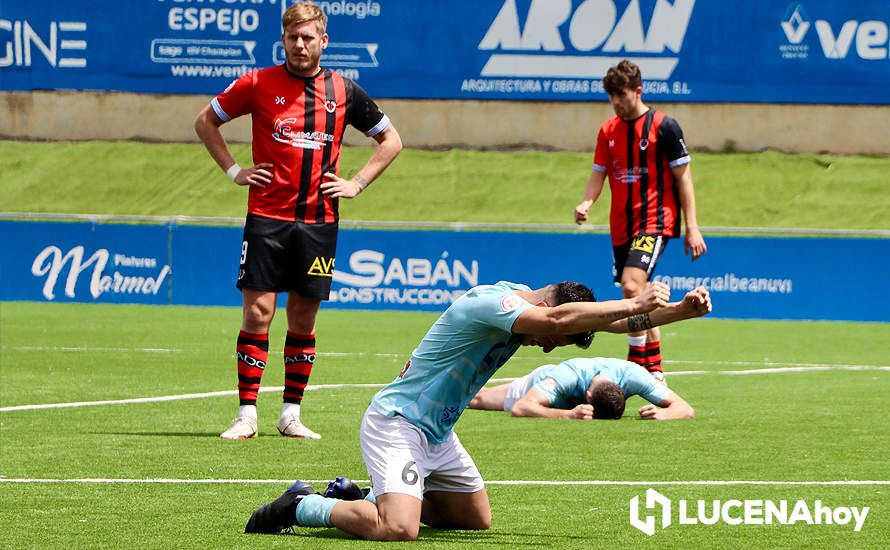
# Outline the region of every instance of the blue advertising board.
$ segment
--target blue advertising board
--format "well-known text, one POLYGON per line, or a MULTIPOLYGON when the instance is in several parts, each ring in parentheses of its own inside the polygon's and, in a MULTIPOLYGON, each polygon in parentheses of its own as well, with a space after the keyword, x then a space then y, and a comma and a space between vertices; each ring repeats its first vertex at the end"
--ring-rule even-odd
MULTIPOLYGON (((645 97, 658 101, 867 104, 890 104, 890 3, 882 1, 838 2, 827 0, 755 0, 735 3, 695 0, 479 0, 470 4, 411 0, 317 1, 329 17, 330 44, 323 56, 322 65, 341 71, 378 98, 483 99, 581 101, 606 99, 600 83, 606 69, 625 57, 642 67, 645 97)), ((279 18, 291 0, 95 0, 88 3, 55 0, 37 2, 9 1, 0 3, 0 90, 72 89, 215 95, 244 72, 284 62, 279 18)))
POLYGON ((27 222, 2 221, 0 225, 0 235, 5 247, 0 264, 0 283, 3 300, 34 300, 39 301, 168 304, 171 300, 172 269, 169 260, 168 227, 156 225, 122 225, 89 223, 27 222))
MULTIPOLYGON (((0 261, 0 300, 62 301, 196 305, 241 305, 240 294, 235 287, 242 230, 238 227, 224 227, 1 221, 0 236, 5 244, 0 261)), ((341 229, 330 297, 324 307, 342 309, 385 309, 441 311, 472 286, 506 280, 524 283, 534 288, 565 280, 577 280, 590 286, 601 300, 621 297, 612 281, 611 245, 607 235, 580 233, 544 233, 341 229)), ((685 292, 701 285, 710 289, 714 303, 713 317, 734 318, 890 321, 890 298, 880 292, 863 299, 861 277, 854 268, 866 258, 877 273, 890 269, 890 239, 790 237, 709 237, 709 253, 694 263, 683 255, 680 241, 670 243, 653 278, 671 286, 673 299, 680 299, 685 292)))

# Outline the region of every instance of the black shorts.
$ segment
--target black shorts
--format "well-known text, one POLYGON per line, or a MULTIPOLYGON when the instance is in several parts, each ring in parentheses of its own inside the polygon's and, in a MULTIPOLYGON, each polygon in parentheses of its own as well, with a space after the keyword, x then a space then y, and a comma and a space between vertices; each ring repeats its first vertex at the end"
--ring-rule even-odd
POLYGON ((328 300, 332 281, 338 228, 338 224, 311 224, 278 220, 248 214, 245 225, 237 284, 238 289, 278 292, 293 291, 305 297, 328 300))
POLYGON ((644 234, 633 237, 628 243, 613 247, 614 266, 613 270, 615 283, 620 283, 624 267, 635 267, 645 270, 647 274, 647 280, 650 280, 658 261, 670 237, 654 234, 644 234))

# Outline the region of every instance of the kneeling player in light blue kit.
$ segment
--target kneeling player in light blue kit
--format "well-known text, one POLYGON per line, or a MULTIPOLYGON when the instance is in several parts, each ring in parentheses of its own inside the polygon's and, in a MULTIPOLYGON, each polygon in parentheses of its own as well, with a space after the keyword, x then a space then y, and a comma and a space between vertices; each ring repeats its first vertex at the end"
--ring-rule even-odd
POLYGON ((245 533, 276 533, 294 526, 335 527, 362 538, 374 540, 416 540, 421 522, 435 528, 488 529, 491 523, 491 509, 481 474, 453 431, 454 424, 481 387, 522 345, 539 346, 544 352, 573 343, 586 349, 596 331, 627 333, 706 314, 712 309, 709 294, 703 287, 689 292, 681 302, 669 303, 669 287, 654 282, 638 297, 597 303, 588 288, 577 283, 560 283, 533 290, 525 285, 503 282, 472 288, 448 308, 430 328, 396 379, 376 394, 364 416, 360 431, 360 445, 373 490, 367 497, 349 501, 345 493, 329 489, 325 495, 341 495, 343 500, 317 495, 309 484, 297 481, 277 499, 256 510, 246 525, 245 533))
POLYGON ((618 419, 623 415, 626 399, 638 394, 652 404, 640 408, 640 418, 654 420, 685 419, 694 417, 694 410, 687 402, 662 383, 655 380, 648 371, 635 363, 620 359, 608 358, 574 358, 555 365, 544 365, 513 382, 480 389, 467 408, 476 409, 509 411, 512 416, 575 419, 618 419))

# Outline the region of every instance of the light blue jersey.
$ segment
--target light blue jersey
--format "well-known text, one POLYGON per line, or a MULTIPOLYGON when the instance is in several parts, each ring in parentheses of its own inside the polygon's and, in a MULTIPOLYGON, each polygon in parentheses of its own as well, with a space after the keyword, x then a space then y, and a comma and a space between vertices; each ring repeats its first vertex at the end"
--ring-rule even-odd
POLYGON ((381 414, 388 416, 400 415, 422 430, 432 444, 442 443, 448 438, 455 423, 470 401, 496 370, 512 356, 521 344, 522 336, 512 334, 513 322, 525 311, 534 306, 517 295, 514 291, 530 291, 528 286, 501 281, 494 285, 482 285, 474 287, 452 304, 433 325, 412 354, 409 363, 397 379, 378 392, 370 405, 381 414))
POLYGON ((627 398, 633 395, 639 395, 651 403, 658 404, 667 396, 668 390, 665 386, 656 383, 648 371, 636 364, 625 360, 610 358, 577 358, 567 360, 557 365, 550 365, 534 370, 529 385, 544 394, 550 402, 550 407, 569 410, 580 404, 587 403, 586 392, 595 376, 601 374, 620 387, 627 398))

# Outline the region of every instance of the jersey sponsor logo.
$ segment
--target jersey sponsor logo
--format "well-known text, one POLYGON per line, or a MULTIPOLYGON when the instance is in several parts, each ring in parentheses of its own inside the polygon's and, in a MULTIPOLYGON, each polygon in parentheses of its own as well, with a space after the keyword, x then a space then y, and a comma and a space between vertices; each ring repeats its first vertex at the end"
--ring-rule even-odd
POLYGON ((629 169, 624 168, 620 161, 616 160, 613 163, 613 174, 616 179, 622 183, 627 184, 632 184, 637 183, 642 175, 648 175, 648 167, 636 167, 629 169))
POLYGON ((297 118, 292 117, 284 119, 276 119, 273 131, 272 136, 276 141, 296 147, 305 149, 318 150, 324 147, 326 144, 334 141, 334 135, 318 131, 311 132, 295 131, 294 126, 297 122, 297 118))
MULTIPOLYGON (((633 238, 631 245, 630 250, 638 250, 652 254, 654 251, 656 240, 654 236, 648 235, 641 235, 633 238)), ((648 259, 644 260, 648 262, 648 259)))
POLYGON ((811 23, 802 3, 794 3, 789 5, 780 24, 788 43, 779 46, 781 57, 785 59, 807 59, 809 55, 809 46, 805 41, 811 28, 815 28, 822 54, 828 59, 847 59, 854 50, 855 56, 865 61, 890 59, 890 27, 887 22, 876 20, 863 20, 850 19, 843 22, 818 19, 811 23))
POLYGON ((310 267, 307 273, 309 275, 328 277, 333 277, 335 258, 316 257, 310 267))
POLYGON ((511 0, 504 0, 501 8, 479 44, 477 49, 494 51, 481 71, 482 76, 498 77, 581 78, 600 79, 617 58, 625 57, 636 63, 649 79, 668 80, 680 59, 675 56, 665 56, 665 50, 678 54, 682 47, 696 0, 657 0, 651 12, 644 15, 639 0, 631 0, 621 13, 613 0, 586 0, 580 3, 569 0, 532 0, 526 13, 520 14, 519 5, 529 5, 511 0), (604 55, 580 55, 595 51, 604 55))
POLYGON ((516 294, 510 294, 502 298, 500 305, 502 311, 507 312, 514 311, 525 301, 516 294))
POLYGON ((278 105, 284 105, 286 100, 284 96, 276 96, 275 99, 275 104, 278 105))

